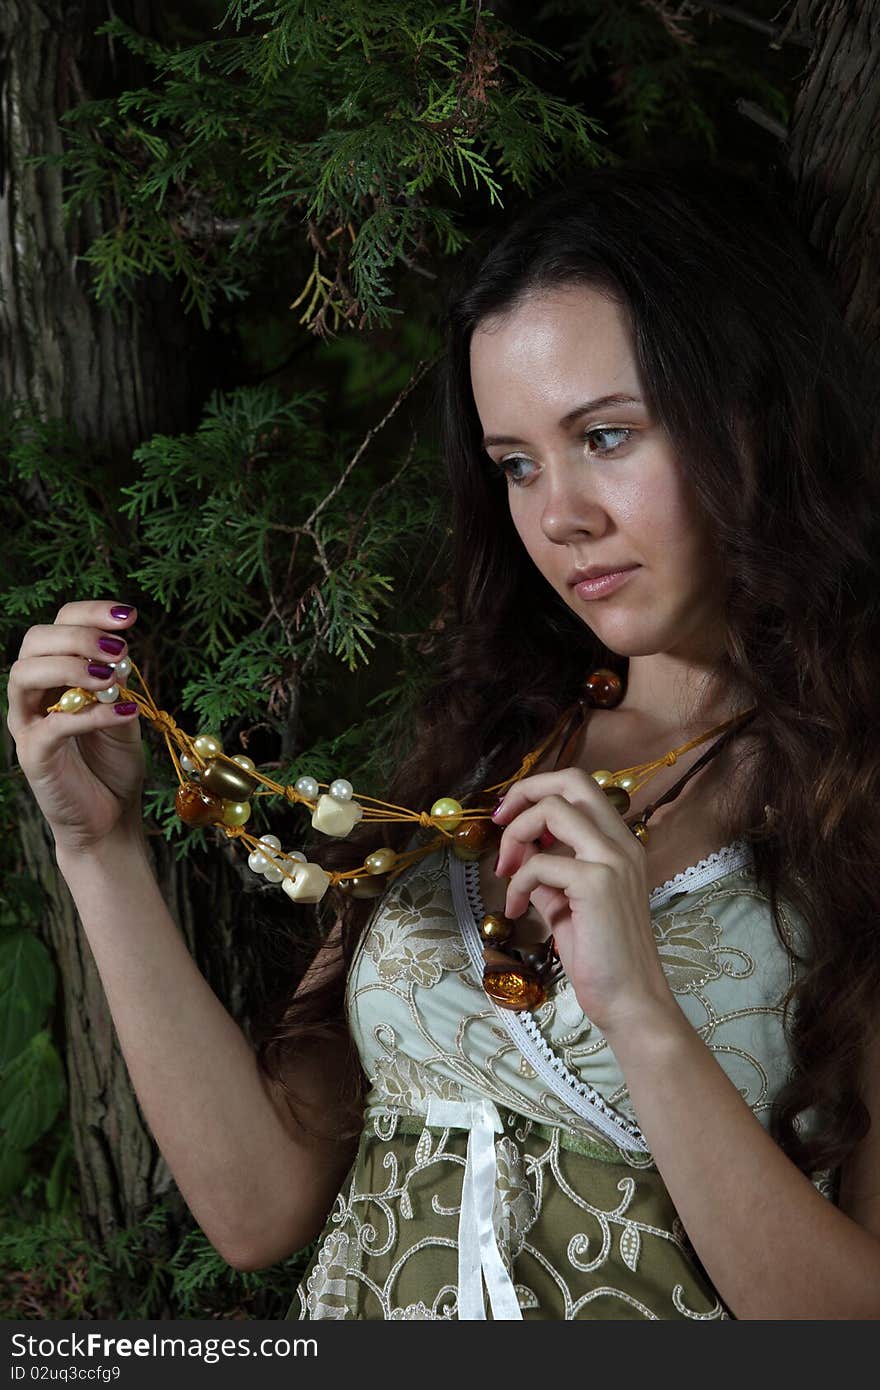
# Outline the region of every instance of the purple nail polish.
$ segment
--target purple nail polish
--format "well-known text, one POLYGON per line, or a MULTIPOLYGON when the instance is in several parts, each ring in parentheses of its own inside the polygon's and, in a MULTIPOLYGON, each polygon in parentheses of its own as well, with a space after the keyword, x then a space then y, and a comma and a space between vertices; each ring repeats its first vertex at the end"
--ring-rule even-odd
POLYGON ((129 715, 133 714, 137 711, 138 707, 135 702, 121 702, 114 704, 114 711, 120 715, 129 715))
POLYGON ((109 679, 113 673, 114 668, 107 664, 90 661, 87 668, 89 675, 99 679, 109 679))
POLYGON ((116 620, 123 620, 127 619, 133 610, 133 606, 118 605, 111 608, 110 612, 110 616, 116 620))
POLYGON ((119 656, 125 648, 125 642, 121 639, 103 636, 98 638, 97 644, 101 650, 115 656, 119 656))

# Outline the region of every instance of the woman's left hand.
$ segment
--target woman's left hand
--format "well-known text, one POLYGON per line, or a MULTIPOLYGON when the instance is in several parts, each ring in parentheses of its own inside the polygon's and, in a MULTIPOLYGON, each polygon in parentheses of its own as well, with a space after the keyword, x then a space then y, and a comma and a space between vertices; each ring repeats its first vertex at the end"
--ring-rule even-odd
POLYGON ((648 905, 649 889, 645 849, 592 777, 580 768, 567 768, 522 778, 511 786, 493 820, 504 827, 495 874, 509 878, 504 914, 515 919, 532 903, 553 934, 560 958, 581 1008, 611 1042, 614 1032, 646 1025, 659 1015, 675 1018, 681 1012, 668 985, 658 954, 648 905), (541 853, 533 843, 547 830, 555 837, 561 853, 541 853))

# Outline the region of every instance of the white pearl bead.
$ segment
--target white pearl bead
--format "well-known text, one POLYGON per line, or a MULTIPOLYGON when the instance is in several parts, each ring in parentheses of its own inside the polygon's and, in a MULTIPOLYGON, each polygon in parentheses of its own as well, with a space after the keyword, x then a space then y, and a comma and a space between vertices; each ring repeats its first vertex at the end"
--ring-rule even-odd
POLYGON ((180 763, 182 768, 186 771, 190 773, 194 772, 197 768, 197 764, 185 753, 180 755, 180 763))
POLYGON ((303 863, 308 862, 305 854, 296 850, 287 851, 287 857, 298 862, 303 863))
POLYGON ((329 788, 329 795, 340 801, 345 801, 350 800, 353 794, 353 787, 351 783, 345 779, 340 778, 333 781, 329 788))
POLYGON ((271 834, 267 834, 260 837, 260 843, 270 846, 276 849, 281 849, 281 843, 279 838, 271 834))
POLYGON ((119 699, 119 685, 115 683, 106 689, 94 691, 97 701, 103 703, 112 703, 119 699))
POLYGON ((249 771, 255 771, 255 762, 245 755, 237 754, 232 756, 232 760, 242 767, 249 771))
POLYGON ((319 790, 319 786, 317 780, 313 777, 305 775, 297 779, 295 786, 295 790, 307 798, 312 799, 317 797, 319 790))
POLYGON ((254 872, 261 873, 268 867, 269 862, 263 854, 258 851, 252 851, 248 858, 248 862, 249 866, 254 872))
POLYGON ((117 680, 124 682, 131 673, 132 667, 130 659, 127 655, 118 662, 109 664, 114 666, 117 680))
POLYGON ((274 864, 268 864, 266 868, 263 872, 263 876, 269 881, 275 883, 281 882, 284 876, 281 870, 274 864))

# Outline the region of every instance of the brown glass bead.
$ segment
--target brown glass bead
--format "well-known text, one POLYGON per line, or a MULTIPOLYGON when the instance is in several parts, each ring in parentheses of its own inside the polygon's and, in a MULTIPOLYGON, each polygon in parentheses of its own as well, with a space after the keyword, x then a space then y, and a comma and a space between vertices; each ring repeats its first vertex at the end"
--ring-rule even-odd
POLYGON ((503 1008, 519 1012, 537 1007, 544 1001, 546 994, 543 984, 527 966, 516 968, 512 961, 507 969, 488 967, 484 970, 483 981, 484 990, 494 1002, 503 1008))
POLYGON ((212 757, 206 761, 200 784, 216 795, 237 802, 248 801, 260 783, 246 769, 228 759, 221 757, 212 757))
POLYGON ((500 945, 509 940, 513 934, 513 924, 501 914, 486 914, 480 924, 480 935, 484 942, 500 945))
POLYGON ((591 704, 600 708, 612 708, 620 703, 623 697, 623 684, 621 678, 613 671, 607 668, 598 668, 588 676, 584 687, 591 704))
POLYGON ((468 820, 459 825, 453 833, 453 848, 461 847, 469 852, 483 853, 489 843, 493 827, 490 821, 484 820, 468 820))
POLYGON ((360 899, 371 899, 379 897, 384 891, 387 884, 387 879, 385 875, 367 873, 353 876, 339 881, 335 886, 348 896, 360 899))
POLYGON ((199 784, 187 780, 178 789, 175 800, 175 808, 179 818, 191 827, 204 827, 223 821, 224 803, 222 798, 207 791, 199 784))
POLYGON ((631 800, 629 794, 624 788, 611 784, 606 784, 602 789, 611 804, 621 815, 625 815, 630 808, 631 800))

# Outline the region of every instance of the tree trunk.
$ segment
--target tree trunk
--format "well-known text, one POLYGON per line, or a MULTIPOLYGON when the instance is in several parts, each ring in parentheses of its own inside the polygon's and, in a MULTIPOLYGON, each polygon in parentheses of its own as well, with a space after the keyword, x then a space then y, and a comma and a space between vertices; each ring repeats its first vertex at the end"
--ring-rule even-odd
MULTIPOLYGON (((157 431, 177 432, 194 427, 200 402, 187 369, 187 356, 201 347, 201 329, 183 317, 172 289, 160 282, 148 284, 135 305, 121 301, 113 315, 97 307, 89 289, 87 267, 76 259, 103 228, 97 212, 75 224, 62 221, 62 183, 58 169, 25 167, 28 156, 60 150, 59 116, 69 105, 143 82, 125 53, 111 57, 107 40, 94 38, 94 30, 112 11, 102 0, 3 0, 0 22, 0 390, 46 416, 64 418, 91 448, 117 461, 121 477, 137 471, 131 460, 131 447, 157 431)), ((177 1213, 177 1227, 156 1240, 159 1251, 176 1245, 186 1209, 142 1116, 119 1046, 94 961, 66 885, 56 869, 53 840, 35 802, 25 788, 17 805, 22 853, 30 873, 45 890, 48 909, 41 933, 57 964, 63 1011, 63 1050, 69 1093, 69 1110, 85 1230, 100 1243, 141 1218, 163 1197, 177 1213)), ((235 936, 247 898, 225 855, 213 852, 210 881, 188 861, 176 862, 172 848, 158 835, 152 838, 154 868, 167 903, 201 969, 229 1009, 240 1018, 249 962, 237 960, 235 936)), ((116 10, 143 32, 152 30, 148 4, 116 5, 116 10)), ((29 500, 35 511, 48 505, 43 484, 35 477, 29 500)), ((12 765, 12 742, 4 728, 5 762, 12 765)))
MULTIPOLYGON (((880 5, 869 0, 809 0, 803 27, 813 32, 814 43, 791 119, 786 161, 797 190, 797 214, 806 235, 832 266, 843 291, 849 325, 864 343, 871 365, 880 367, 880 297, 878 293, 878 253, 880 249, 880 66, 880 5)), ((870 373, 874 386, 874 419, 880 414, 879 372, 870 373)))

